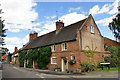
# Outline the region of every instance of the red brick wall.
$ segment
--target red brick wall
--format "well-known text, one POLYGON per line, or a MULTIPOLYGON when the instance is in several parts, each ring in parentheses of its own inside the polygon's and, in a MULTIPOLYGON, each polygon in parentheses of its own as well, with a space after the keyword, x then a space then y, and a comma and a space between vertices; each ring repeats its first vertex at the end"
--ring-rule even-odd
POLYGON ((38 33, 36 32, 32 33, 30 33, 29 36, 29 41, 30 41, 35 38, 38 37, 38 33))
POLYGON ((120 43, 117 42, 108 38, 104 37, 103 36, 104 40, 104 44, 108 46, 120 46, 120 43))
MULTIPOLYGON (((67 63, 68 65, 68 69, 75 71, 81 70, 80 69, 80 64, 81 62, 85 62, 89 60, 89 58, 84 54, 86 53, 81 52, 79 48, 79 46, 78 42, 79 44, 78 39, 77 41, 67 42, 67 47, 68 45, 67 50, 68 51, 62 51, 62 44, 60 44, 56 45, 56 51, 52 53, 51 57, 56 57, 57 59, 57 64, 51 64, 51 61, 48 65, 49 69, 54 70, 56 66, 61 67, 62 67, 62 63, 61 65, 62 62, 61 61, 62 57, 66 57, 67 59, 67 61, 68 62, 71 60, 71 56, 75 56, 75 58, 76 64, 72 65, 69 64, 70 63, 67 63)), ((97 62, 101 60, 103 58, 103 54, 105 56, 110 54, 100 53, 95 53, 93 59, 91 60, 95 60, 92 62, 97 62)))

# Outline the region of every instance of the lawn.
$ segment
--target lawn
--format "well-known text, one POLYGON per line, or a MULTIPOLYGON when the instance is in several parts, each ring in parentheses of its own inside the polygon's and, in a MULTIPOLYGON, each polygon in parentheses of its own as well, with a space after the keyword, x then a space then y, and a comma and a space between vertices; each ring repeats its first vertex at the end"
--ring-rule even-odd
POLYGON ((108 70, 108 67, 104 67, 104 69, 102 70, 101 68, 97 68, 95 71, 115 71, 119 69, 120 70, 118 67, 112 67, 108 70))

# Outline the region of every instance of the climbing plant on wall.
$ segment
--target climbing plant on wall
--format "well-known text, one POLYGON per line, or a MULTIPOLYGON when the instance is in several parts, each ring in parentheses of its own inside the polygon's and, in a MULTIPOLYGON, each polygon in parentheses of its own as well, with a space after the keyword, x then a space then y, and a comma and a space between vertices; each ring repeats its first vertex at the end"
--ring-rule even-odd
POLYGON ((42 48, 38 49, 38 54, 39 52, 37 63, 38 64, 38 68, 43 69, 47 68, 47 64, 50 62, 50 58, 52 51, 51 53, 51 48, 49 47, 44 47, 46 48, 42 48))
POLYGON ((25 51, 23 51, 19 52, 19 58, 20 66, 22 66, 23 68, 24 64, 24 60, 27 60, 27 66, 28 68, 32 68, 33 64, 33 61, 36 61, 37 63, 37 67, 41 69, 46 68, 47 68, 47 64, 49 63, 51 54, 51 48, 49 47, 41 47, 43 48, 32 49, 25 51))
POLYGON ((97 47, 93 50, 89 48, 91 47, 87 46, 86 45, 85 49, 87 48, 87 50, 84 50, 83 51, 87 57, 92 58, 93 58, 94 54, 95 51, 97 47))
POLYGON ((22 67, 24 66, 24 61, 26 58, 27 51, 20 51, 19 54, 19 58, 18 56, 19 60, 19 66, 22 67))

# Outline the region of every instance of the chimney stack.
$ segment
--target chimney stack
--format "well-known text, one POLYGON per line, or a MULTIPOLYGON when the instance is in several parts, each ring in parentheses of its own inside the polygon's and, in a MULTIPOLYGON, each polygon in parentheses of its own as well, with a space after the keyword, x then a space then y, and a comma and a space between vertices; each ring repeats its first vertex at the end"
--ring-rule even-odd
POLYGON ((15 45, 14 51, 15 53, 19 50, 18 49, 15 45))
POLYGON ((38 37, 38 33, 36 32, 32 33, 30 33, 29 36, 29 41, 33 40, 34 38, 38 37))
POLYGON ((56 32, 60 32, 58 31, 64 27, 64 25, 63 21, 60 20, 56 22, 56 32))

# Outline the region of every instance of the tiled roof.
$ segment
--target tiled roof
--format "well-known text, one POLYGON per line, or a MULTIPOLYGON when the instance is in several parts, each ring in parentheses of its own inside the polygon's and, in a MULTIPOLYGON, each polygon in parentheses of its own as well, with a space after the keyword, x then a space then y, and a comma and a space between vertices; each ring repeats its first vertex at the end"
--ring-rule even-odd
POLYGON ((82 20, 73 24, 67 26, 63 28, 57 33, 56 32, 56 31, 51 32, 44 35, 38 37, 32 40, 25 45, 21 50, 25 50, 35 48, 47 46, 60 43, 65 42, 76 40, 77 32, 76 34, 77 29, 79 29, 85 21, 87 19, 83 19, 85 20, 82 20))

